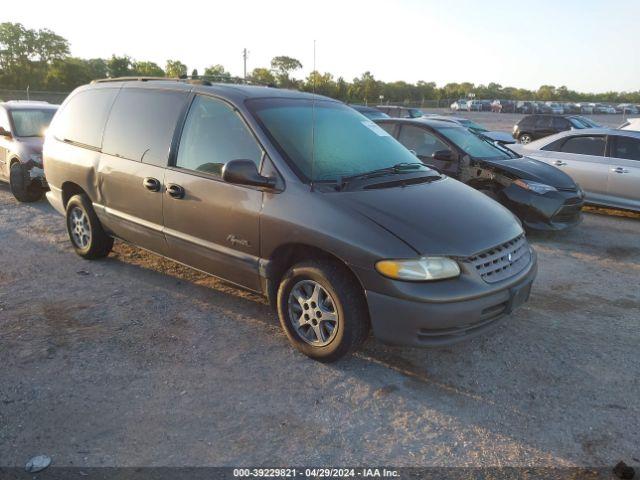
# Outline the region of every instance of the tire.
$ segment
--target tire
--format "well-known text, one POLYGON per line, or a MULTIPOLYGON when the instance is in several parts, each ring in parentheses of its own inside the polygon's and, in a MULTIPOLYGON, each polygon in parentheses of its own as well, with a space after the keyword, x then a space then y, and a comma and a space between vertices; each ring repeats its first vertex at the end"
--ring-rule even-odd
POLYGON ((68 202, 66 208, 66 224, 70 240, 77 254, 86 259, 96 259, 106 257, 110 252, 113 246, 113 238, 106 234, 101 225, 92 207, 91 202, 87 196, 83 194, 81 195, 74 195, 68 202))
POLYGON ((530 134, 524 133, 519 135, 518 139, 521 144, 527 144, 531 142, 532 140, 532 138, 530 134))
POLYGON ((281 325, 289 340, 294 347, 309 357, 322 362, 333 362, 356 350, 365 340, 369 331, 368 309, 361 287, 346 268, 334 261, 305 261, 290 268, 281 280, 277 295, 277 310, 281 325), (306 323, 297 328, 298 319, 306 323))
POLYGON ((44 190, 38 182, 31 179, 28 172, 21 163, 15 162, 10 168, 10 186, 13 196, 20 202, 30 203, 41 200, 44 190))

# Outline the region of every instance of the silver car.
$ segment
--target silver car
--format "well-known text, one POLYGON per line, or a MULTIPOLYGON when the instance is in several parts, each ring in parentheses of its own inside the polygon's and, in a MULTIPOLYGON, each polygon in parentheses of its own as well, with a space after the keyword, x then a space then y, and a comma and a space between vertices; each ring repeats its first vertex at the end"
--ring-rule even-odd
POLYGON ((640 211, 640 132, 628 130, 597 129, 568 130, 524 145, 517 144, 509 147, 519 153, 537 159, 561 169, 571 176, 582 187, 586 195, 586 202, 606 206, 640 211))

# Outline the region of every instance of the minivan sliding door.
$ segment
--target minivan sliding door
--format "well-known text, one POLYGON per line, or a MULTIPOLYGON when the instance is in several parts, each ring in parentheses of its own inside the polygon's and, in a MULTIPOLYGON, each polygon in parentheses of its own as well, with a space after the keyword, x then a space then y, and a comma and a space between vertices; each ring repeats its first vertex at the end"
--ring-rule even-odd
POLYGON ((162 209, 165 171, 173 138, 179 119, 187 108, 189 92, 160 90, 146 88, 124 87, 117 96, 104 131, 102 154, 97 174, 100 200, 109 229, 119 237, 160 254, 166 254, 166 243, 163 231, 162 209))

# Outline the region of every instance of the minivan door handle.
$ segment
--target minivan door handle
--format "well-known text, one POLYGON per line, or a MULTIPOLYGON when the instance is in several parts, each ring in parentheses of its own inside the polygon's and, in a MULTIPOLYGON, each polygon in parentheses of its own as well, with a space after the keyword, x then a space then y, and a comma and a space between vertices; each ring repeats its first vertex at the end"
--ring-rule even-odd
POLYGON ((146 177, 143 181, 143 186, 147 189, 153 192, 157 192, 160 191, 161 185, 159 180, 155 178, 151 177, 146 177))
POLYGON ((183 187, 179 185, 175 184, 168 184, 167 187, 167 193, 172 197, 178 199, 182 199, 185 195, 185 191, 183 187))
POLYGON ((556 166, 566 166, 567 164, 566 162, 559 160, 557 160, 552 163, 556 166))

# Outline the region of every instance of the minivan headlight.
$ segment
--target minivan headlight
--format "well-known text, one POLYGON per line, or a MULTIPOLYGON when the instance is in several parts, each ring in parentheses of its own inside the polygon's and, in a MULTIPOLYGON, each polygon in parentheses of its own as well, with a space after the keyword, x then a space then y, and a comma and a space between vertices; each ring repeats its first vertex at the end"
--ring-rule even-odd
POLYGON ((460 268, 457 262, 451 259, 444 257, 422 257, 416 259, 382 260, 377 262, 375 266, 376 270, 381 274, 392 279, 415 282, 436 280, 456 277, 460 275, 460 268))
POLYGON ((554 191, 558 191, 555 187, 548 185, 536 182, 525 180, 519 179, 512 182, 516 185, 526 190, 529 190, 537 194, 543 195, 543 194, 554 191))

